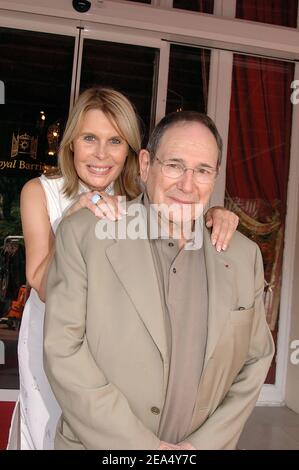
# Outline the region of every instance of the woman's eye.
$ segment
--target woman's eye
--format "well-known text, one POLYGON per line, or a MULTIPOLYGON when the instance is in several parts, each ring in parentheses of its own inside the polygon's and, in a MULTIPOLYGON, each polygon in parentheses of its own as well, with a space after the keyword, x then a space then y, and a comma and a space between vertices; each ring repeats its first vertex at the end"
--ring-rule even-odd
POLYGON ((119 144, 121 143, 121 139, 116 137, 112 137, 114 138, 111 138, 111 143, 114 144, 119 144))
POLYGON ((96 138, 92 135, 85 135, 84 138, 85 141, 90 142, 94 141, 95 139, 96 138))

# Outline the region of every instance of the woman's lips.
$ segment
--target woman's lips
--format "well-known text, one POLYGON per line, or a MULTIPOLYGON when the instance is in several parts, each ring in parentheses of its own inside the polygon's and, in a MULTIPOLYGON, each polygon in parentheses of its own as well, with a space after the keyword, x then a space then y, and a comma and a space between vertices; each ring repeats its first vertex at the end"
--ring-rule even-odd
POLYGON ((101 176, 103 176, 108 175, 112 168, 111 166, 100 166, 87 165, 88 171, 94 175, 101 176))

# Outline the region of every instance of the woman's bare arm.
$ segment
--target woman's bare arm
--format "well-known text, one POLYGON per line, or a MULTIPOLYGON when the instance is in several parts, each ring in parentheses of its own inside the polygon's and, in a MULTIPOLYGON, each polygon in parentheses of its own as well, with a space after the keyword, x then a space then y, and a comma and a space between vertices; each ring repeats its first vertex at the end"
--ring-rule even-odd
MULTIPOLYGON (((54 254, 55 248, 54 242, 55 238, 50 222, 47 207, 47 203, 45 193, 38 177, 27 182, 24 186, 21 192, 21 216, 26 252, 26 277, 29 285, 36 290, 41 300, 45 301, 45 293, 47 280, 48 270, 54 254)), ((80 195, 75 203, 68 209, 64 215, 65 217, 84 207, 89 208, 97 217, 101 218, 106 217, 115 220, 120 217, 123 211, 118 205, 119 201, 117 196, 109 196, 102 192, 102 199, 99 205, 96 205, 91 202, 91 196, 96 193, 92 191, 80 195)))
POLYGON ((28 282, 37 292, 43 302, 45 298, 45 290, 49 265, 51 263, 54 252, 54 241, 55 237, 51 227, 47 207, 47 203, 45 194, 39 179, 36 178, 27 182, 24 186, 21 192, 21 199, 20 204, 22 225, 26 251, 26 277, 28 282))

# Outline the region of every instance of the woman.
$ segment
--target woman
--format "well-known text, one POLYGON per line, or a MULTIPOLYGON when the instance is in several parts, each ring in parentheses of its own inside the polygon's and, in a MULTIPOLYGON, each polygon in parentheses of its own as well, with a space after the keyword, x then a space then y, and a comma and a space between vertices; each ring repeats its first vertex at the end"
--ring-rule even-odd
MULTIPOLYGON (((99 217, 106 217, 114 220, 121 217, 117 196, 124 195, 129 199, 136 197, 140 191, 138 184, 138 161, 137 157, 141 143, 137 118, 131 103, 121 94, 111 89, 94 88, 87 90, 80 96, 69 117, 61 144, 59 155, 60 174, 54 177, 48 178, 43 175, 26 183, 21 194, 21 212, 23 231, 26 249, 26 277, 32 289, 24 310, 19 339, 20 396, 19 401, 21 425, 20 449, 53 449, 54 437, 60 409, 51 390, 43 369, 42 351, 45 291, 48 270, 54 251, 55 231, 62 217, 67 216, 83 207, 87 207, 99 217), (102 199, 94 204, 91 197, 100 192, 102 199)), ((212 236, 218 250, 226 247, 236 227, 238 218, 224 209, 214 209, 207 217, 206 222, 208 226, 214 225, 212 236)), ((9 448, 15 447, 14 433, 12 429, 9 448)), ((16 412, 13 426, 16 428, 16 412)))

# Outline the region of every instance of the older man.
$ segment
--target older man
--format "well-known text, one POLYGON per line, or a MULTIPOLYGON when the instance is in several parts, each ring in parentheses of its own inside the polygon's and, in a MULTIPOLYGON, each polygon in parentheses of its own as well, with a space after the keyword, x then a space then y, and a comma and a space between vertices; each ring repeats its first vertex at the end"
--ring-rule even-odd
POLYGON ((110 223, 109 237, 99 236, 98 221, 86 208, 65 219, 60 226, 56 238, 56 254, 49 276, 46 307, 45 332, 45 365, 49 380, 63 412, 56 436, 56 449, 234 449, 244 425, 255 404, 273 355, 273 343, 265 318, 263 303, 263 271, 261 255, 257 246, 239 233, 235 234, 228 250, 219 254, 211 244, 208 231, 203 229, 203 244, 198 242, 200 207, 206 205, 212 193, 220 163, 222 143, 214 123, 206 116, 195 112, 181 112, 166 116, 154 130, 146 150, 140 151, 140 174, 145 187, 144 193, 128 207, 129 214, 126 220, 126 237, 117 237, 120 222, 110 223), (138 225, 142 236, 131 236, 133 217, 131 209, 137 202, 142 209, 138 225), (156 235, 146 237, 144 233, 156 235))

